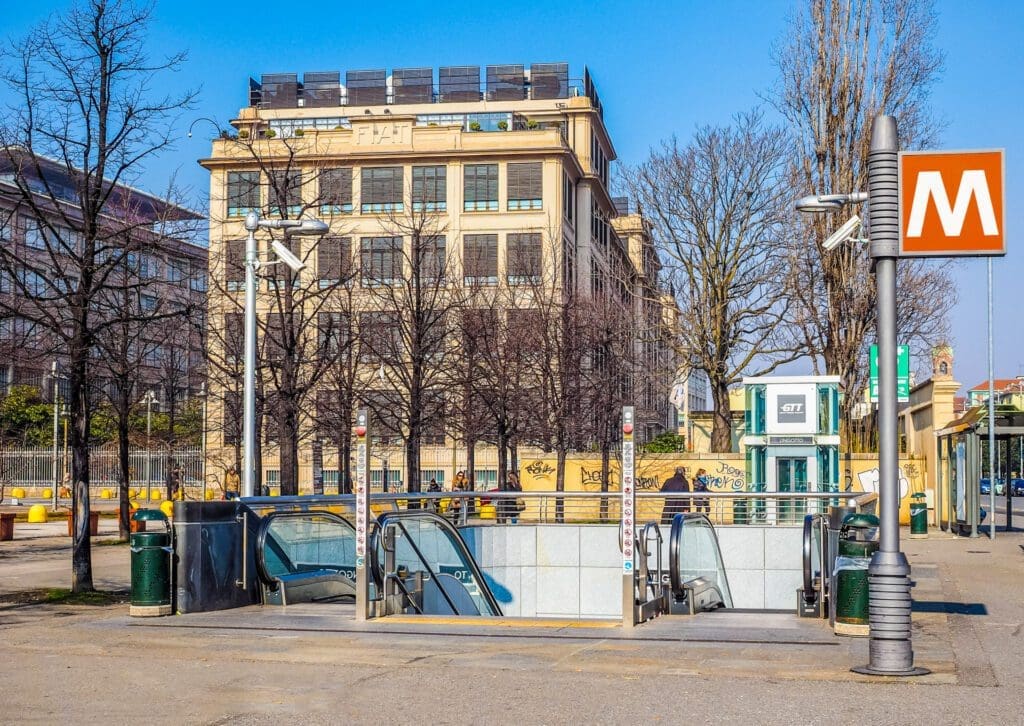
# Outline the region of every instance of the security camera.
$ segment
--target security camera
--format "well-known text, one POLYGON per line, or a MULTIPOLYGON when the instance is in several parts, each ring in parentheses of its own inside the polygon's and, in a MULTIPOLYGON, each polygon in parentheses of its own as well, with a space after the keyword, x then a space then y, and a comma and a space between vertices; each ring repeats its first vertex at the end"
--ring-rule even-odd
POLYGON ((292 253, 287 247, 276 240, 272 240, 271 245, 272 249, 279 259, 283 262, 295 273, 301 272, 306 266, 303 262, 292 253))
POLYGON ((831 251, 850 238, 856 233, 861 224, 861 220, 858 215, 854 215, 845 223, 825 240, 822 246, 824 250, 831 251))

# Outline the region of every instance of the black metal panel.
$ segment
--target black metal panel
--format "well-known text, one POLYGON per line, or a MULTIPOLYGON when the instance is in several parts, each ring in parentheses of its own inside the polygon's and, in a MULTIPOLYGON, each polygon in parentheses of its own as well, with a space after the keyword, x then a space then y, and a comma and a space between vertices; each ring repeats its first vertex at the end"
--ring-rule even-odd
POLYGON ((350 71, 346 72, 346 84, 348 91, 348 105, 386 105, 387 99, 386 69, 378 70, 350 71))
POLYGON ((175 578, 176 612, 183 613, 219 610, 259 603, 259 591, 256 573, 253 545, 260 519, 237 501, 221 502, 175 502, 173 523, 175 538, 175 578), (241 511, 247 511, 248 536, 243 536, 243 524, 237 520, 241 511), (244 580, 246 587, 240 587, 238 583, 244 580))
POLYGON ((304 107, 331 107, 340 105, 340 72, 336 71, 329 72, 305 72, 303 79, 303 89, 304 107))
POLYGON ((480 101, 480 66, 459 66, 457 67, 440 67, 439 72, 439 102, 480 101))
POLYGON ((413 68, 409 69, 395 69, 392 74, 392 79, 394 98, 394 103, 398 104, 411 103, 431 103, 433 94, 433 72, 431 68, 413 68))
POLYGON ((260 83, 251 77, 249 80, 249 106, 256 107, 260 105, 262 98, 262 87, 260 83))
POLYGON ((498 65, 494 66, 487 66, 487 100, 521 100, 525 98, 525 81, 523 65, 498 65))
POLYGON ((598 112, 600 117, 603 118, 603 111, 600 99, 595 85, 587 67, 584 67, 584 93, 591 101, 594 107, 598 112))
POLYGON ((297 80, 297 74, 291 73, 281 73, 277 74, 264 74, 261 79, 262 91, 262 106, 266 108, 293 108, 297 106, 299 84, 297 80))
POLYGON ((530 78, 531 82, 531 98, 536 99, 559 99, 568 97, 568 63, 548 63, 538 64, 531 64, 530 78))

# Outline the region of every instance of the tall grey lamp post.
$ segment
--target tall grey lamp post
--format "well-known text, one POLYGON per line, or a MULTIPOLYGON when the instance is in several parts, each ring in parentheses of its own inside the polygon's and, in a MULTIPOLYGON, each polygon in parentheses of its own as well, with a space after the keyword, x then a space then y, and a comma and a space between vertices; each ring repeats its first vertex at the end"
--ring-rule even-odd
MULTIPOLYGON (((329 229, 326 223, 313 219, 287 219, 261 220, 257 211, 250 211, 245 218, 245 227, 248 233, 245 254, 244 348, 243 437, 242 497, 253 497, 255 489, 255 380, 256 356, 256 278, 260 265, 255 233, 259 228, 283 230, 286 238, 292 236, 323 236, 329 229)), ((306 266, 284 246, 274 240, 271 247, 279 259, 269 264, 286 263, 296 274, 306 266)))
POLYGON ((910 566, 900 549, 899 530, 899 480, 897 408, 896 262, 899 254, 898 181, 898 159, 899 147, 896 118, 881 114, 873 121, 868 164, 869 193, 857 192, 806 197, 797 201, 798 211, 817 213, 836 211, 847 204, 868 202, 870 250, 875 272, 878 357, 879 506, 880 522, 879 550, 873 555, 869 568, 869 664, 853 670, 870 675, 920 675, 930 671, 914 667, 911 630, 910 566))

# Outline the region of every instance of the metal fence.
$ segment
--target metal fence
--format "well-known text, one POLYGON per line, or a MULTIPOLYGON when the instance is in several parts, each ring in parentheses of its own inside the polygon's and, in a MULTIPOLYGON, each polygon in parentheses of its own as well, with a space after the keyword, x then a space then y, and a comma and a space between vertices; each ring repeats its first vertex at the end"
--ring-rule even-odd
MULTIPOLYGON (((504 492, 454 492, 406 494, 398 493, 371 493, 370 507, 373 514, 410 508, 430 508, 460 524, 621 524, 621 495, 617 493, 536 491, 504 492)), ((702 510, 714 525, 789 526, 802 525, 804 514, 826 511, 829 505, 859 505, 852 494, 769 492, 707 492, 707 509, 692 494, 668 495, 657 493, 637 493, 636 519, 638 523, 653 522, 669 524, 675 513, 702 510)), ((324 495, 287 498, 289 505, 299 509, 327 508, 340 514, 353 514, 355 496, 324 495)), ((258 512, 262 504, 269 508, 280 508, 278 497, 259 497, 243 500, 258 512)))
MULTIPOLYGON (((143 449, 133 448, 129 450, 129 486, 136 489, 163 489, 166 485, 169 465, 180 469, 182 484, 188 489, 201 488, 203 473, 202 452, 200 447, 185 447, 170 452, 164 448, 143 449)), ((56 477, 54 473, 54 451, 48 448, 31 449, 0 449, 0 480, 8 487, 18 487, 26 489, 50 489, 57 483, 59 489, 68 486, 70 479, 70 453, 58 449, 56 460, 56 477)), ((100 490, 117 487, 119 467, 117 450, 106 447, 90 451, 90 489, 100 490)))

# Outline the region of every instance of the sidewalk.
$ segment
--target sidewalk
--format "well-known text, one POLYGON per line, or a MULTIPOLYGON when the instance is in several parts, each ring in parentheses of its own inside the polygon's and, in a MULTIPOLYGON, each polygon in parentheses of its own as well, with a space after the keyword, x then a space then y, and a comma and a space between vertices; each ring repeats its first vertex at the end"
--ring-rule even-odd
MULTIPOLYGON (((0 606, 0 624, 10 656, 0 659, 0 679, 13 720, 137 722, 141 706, 124 691, 145 695, 145 717, 159 723, 279 723, 282 718, 315 723, 412 723, 633 723, 643 721, 737 723, 1021 723, 1024 700, 1024 534, 998 534, 995 542, 934 535, 926 540, 903 540, 915 579, 914 645, 917 663, 933 670, 930 676, 911 679, 871 679, 847 670, 867 662, 867 639, 834 638, 825 624, 777 614, 729 613, 657 621, 628 633, 616 628, 491 626, 399 618, 355 624, 350 607, 322 605, 246 609, 149 620, 128 619, 124 607, 0 606), (61 683, 59 698, 43 683, 61 683)), ((116 550, 127 576, 127 547, 96 547, 93 555, 116 550)), ((0 548, 0 586, 6 586, 11 563, 0 548)))

